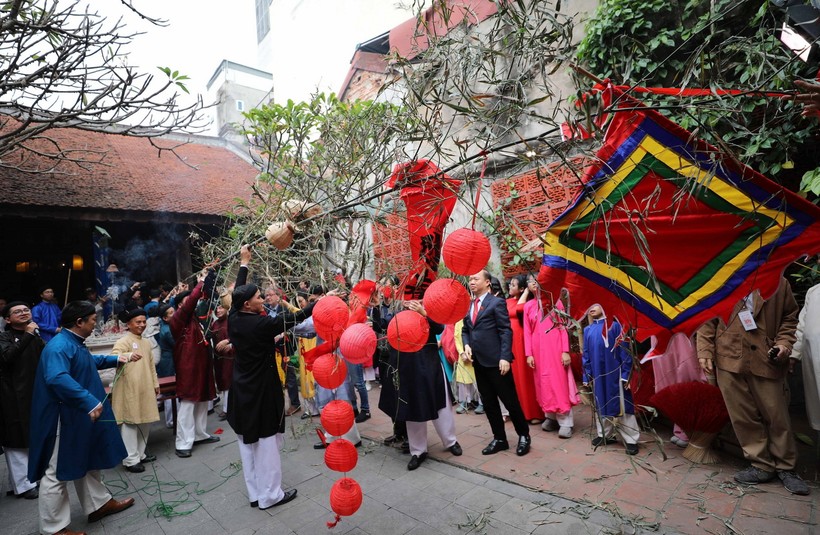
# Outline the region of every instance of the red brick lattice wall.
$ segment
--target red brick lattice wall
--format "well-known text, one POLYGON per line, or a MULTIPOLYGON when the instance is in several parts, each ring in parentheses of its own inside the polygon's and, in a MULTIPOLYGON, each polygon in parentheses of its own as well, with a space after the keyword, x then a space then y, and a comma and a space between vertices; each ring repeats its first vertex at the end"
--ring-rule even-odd
POLYGON ((538 168, 504 179, 496 180, 491 186, 494 208, 504 213, 496 219, 498 235, 510 237, 521 246, 523 251, 535 251, 534 258, 531 262, 513 265, 517 246, 506 243, 504 239, 499 240, 502 252, 501 259, 502 271, 505 278, 531 271, 537 272, 539 267, 542 247, 538 237, 543 236, 548 226, 567 209, 580 191, 580 176, 585 163, 583 158, 576 158, 567 163, 561 162, 538 168))
POLYGON ((374 223, 372 228, 375 271, 378 277, 382 277, 386 275, 397 275, 400 279, 410 271, 411 263, 411 256, 407 223, 405 212, 388 214, 386 226, 374 223))
MULTIPOLYGON (((535 251, 535 260, 529 264, 512 266, 515 251, 506 249, 501 239, 502 256, 501 260, 504 277, 538 270, 542 247, 537 238, 543 235, 549 225, 568 207, 580 190, 579 176, 584 166, 584 160, 578 157, 567 164, 562 163, 552 164, 507 178, 496 180, 491 186, 494 207, 504 212, 505 216, 497 219, 497 236, 512 236, 522 244, 529 244, 529 250, 535 251), (511 186, 515 193, 511 194, 511 186)), ((409 239, 405 211, 390 214, 386 218, 386 225, 374 224, 372 230, 376 276, 396 275, 400 278, 408 272, 411 266, 409 239)))

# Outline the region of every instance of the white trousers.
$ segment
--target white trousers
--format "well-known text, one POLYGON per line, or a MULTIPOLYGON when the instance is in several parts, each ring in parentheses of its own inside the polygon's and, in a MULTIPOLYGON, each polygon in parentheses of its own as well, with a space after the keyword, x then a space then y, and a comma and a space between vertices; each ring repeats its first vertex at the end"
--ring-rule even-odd
POLYGON ((224 390, 219 392, 219 396, 221 400, 221 411, 227 413, 228 409, 228 396, 229 392, 228 390, 224 390))
POLYGON ((640 438, 640 430, 636 416, 633 414, 624 414, 623 416, 617 417, 599 417, 594 414, 598 436, 610 437, 616 429, 626 444, 636 444, 640 438), (602 424, 601 420, 603 420, 603 429, 602 424))
POLYGON ((348 440, 353 444, 357 444, 361 441, 361 437, 356 424, 355 421, 350 430, 346 433, 340 437, 334 436, 325 431, 324 433, 327 444, 338 438, 342 438, 348 440))
MULTIPOLYGON (((60 439, 58 426, 58 434, 48 466, 40 482, 39 498, 40 532, 46 534, 53 534, 68 526, 71 521, 71 512, 66 481, 59 481, 56 476, 58 453, 60 439)), ((88 471, 83 478, 74 480, 75 489, 85 514, 89 514, 99 509, 109 501, 112 497, 102 482, 100 471, 88 471)))
POLYGON ((546 418, 556 420, 560 426, 565 427, 574 427, 574 421, 573 412, 571 408, 567 413, 563 413, 549 412, 545 413, 546 418))
POLYGON ((176 449, 181 450, 190 450, 193 446, 194 440, 200 440, 207 439, 210 435, 205 431, 207 423, 207 415, 209 402, 196 402, 179 400, 177 428, 175 444, 176 449))
POLYGON ((276 434, 270 437, 261 438, 253 444, 245 444, 241 435, 237 435, 244 475, 250 503, 257 501, 260 508, 269 507, 277 503, 285 496, 281 486, 281 480, 282 474, 280 452, 284 439, 283 434, 276 434))
POLYGON ((9 481, 12 489, 16 495, 22 494, 36 487, 36 483, 32 483, 27 479, 28 461, 28 448, 9 448, 4 448, 6 461, 8 468, 9 481))
POLYGON ((172 407, 173 400, 168 399, 164 401, 165 424, 167 428, 173 428, 173 405, 172 407))
POLYGON ((121 436, 128 455, 123 461, 123 466, 133 466, 141 462, 145 455, 146 444, 150 433, 151 423, 139 424, 132 424, 124 423, 120 425, 121 436))
MULTIPOLYGON (((450 395, 445 375, 445 380, 444 384, 446 401, 444 407, 437 412, 438 418, 433 421, 434 427, 443 445, 448 448, 455 444, 457 440, 454 414, 450 395)), ((407 421, 406 423, 409 446, 411 455, 420 455, 428 450, 427 443, 427 422, 419 422, 407 421)), ((442 375, 444 371, 442 367, 442 375)))

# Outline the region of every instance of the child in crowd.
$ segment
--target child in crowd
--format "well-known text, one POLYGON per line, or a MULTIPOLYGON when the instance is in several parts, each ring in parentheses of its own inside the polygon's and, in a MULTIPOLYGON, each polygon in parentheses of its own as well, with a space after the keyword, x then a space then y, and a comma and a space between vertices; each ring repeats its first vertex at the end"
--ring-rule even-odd
POLYGON ((631 456, 638 453, 639 426, 635 416, 632 395, 629 389, 629 382, 632 366, 632 359, 620 340, 622 328, 617 320, 613 320, 611 326, 607 327, 607 318, 600 304, 594 304, 587 312, 589 325, 584 328, 583 345, 583 386, 592 386, 595 402, 597 437, 592 440, 592 445, 596 447, 615 442, 613 428, 616 428, 626 446, 626 453, 631 456))

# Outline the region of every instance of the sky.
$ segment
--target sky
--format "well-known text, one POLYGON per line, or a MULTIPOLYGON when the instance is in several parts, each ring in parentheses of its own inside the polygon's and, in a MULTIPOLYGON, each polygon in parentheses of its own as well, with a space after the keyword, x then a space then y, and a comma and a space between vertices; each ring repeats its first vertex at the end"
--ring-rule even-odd
POLYGON ((257 57, 254 0, 133 0, 134 5, 146 15, 167 20, 167 26, 159 27, 140 20, 137 16, 129 14, 114 0, 88 0, 89 8, 114 19, 123 13, 127 31, 145 33, 136 37, 129 48, 128 63, 142 72, 164 77, 157 67, 168 67, 190 77, 187 86, 191 94, 205 94, 207 82, 222 60, 226 59, 255 67, 257 57))
MULTIPOLYGON (((271 6, 272 19, 271 34, 274 38, 268 59, 273 65, 260 65, 257 50, 255 0, 131 0, 136 7, 147 16, 165 19, 168 26, 162 27, 149 24, 126 10, 118 0, 80 0, 89 5, 91 10, 110 17, 125 16, 126 30, 146 33, 136 37, 130 47, 127 62, 142 72, 164 77, 157 67, 168 67, 190 77, 186 84, 192 95, 202 94, 206 104, 211 103, 205 95, 207 82, 223 59, 273 72, 274 100, 307 100, 317 87, 323 91, 338 91, 349 68, 349 63, 357 44, 376 36, 410 17, 407 7, 396 0, 275 0, 271 6)), ((410 5, 421 0, 405 2, 410 5)))

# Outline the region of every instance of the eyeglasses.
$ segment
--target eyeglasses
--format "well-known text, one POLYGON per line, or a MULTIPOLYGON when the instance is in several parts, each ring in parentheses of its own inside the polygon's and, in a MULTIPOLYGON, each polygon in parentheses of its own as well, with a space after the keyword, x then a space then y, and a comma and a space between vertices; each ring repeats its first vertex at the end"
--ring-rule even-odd
POLYGON ((29 308, 23 308, 21 309, 17 309, 10 312, 10 315, 14 315, 19 316, 24 315, 31 312, 29 308))

